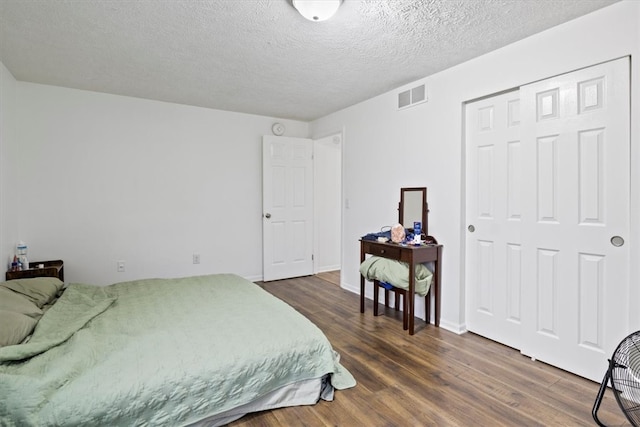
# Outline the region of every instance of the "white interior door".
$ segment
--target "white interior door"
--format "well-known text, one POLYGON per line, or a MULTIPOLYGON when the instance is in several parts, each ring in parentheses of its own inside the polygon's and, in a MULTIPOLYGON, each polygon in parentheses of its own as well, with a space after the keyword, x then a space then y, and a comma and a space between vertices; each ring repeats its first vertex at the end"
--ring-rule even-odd
POLYGON ((466 263, 468 329, 521 350, 524 354, 599 382, 607 366, 607 358, 628 331, 629 241, 618 247, 611 244, 614 236, 629 240, 630 154, 629 59, 620 59, 525 86, 518 91, 467 104, 467 220, 476 230, 467 232, 466 263))
POLYGON ((311 139, 271 136, 263 136, 263 280, 268 281, 313 274, 313 211, 312 152, 313 147, 311 139))

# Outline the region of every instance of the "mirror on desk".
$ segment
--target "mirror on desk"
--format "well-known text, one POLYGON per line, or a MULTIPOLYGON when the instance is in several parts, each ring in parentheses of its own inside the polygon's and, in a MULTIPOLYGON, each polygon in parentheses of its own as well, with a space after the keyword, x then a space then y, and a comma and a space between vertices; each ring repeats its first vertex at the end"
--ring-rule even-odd
POLYGON ((419 221, 422 223, 422 233, 428 236, 428 216, 427 193, 427 187, 412 187, 410 188, 401 188, 401 194, 399 206, 399 222, 406 228, 413 230, 413 223, 419 221))

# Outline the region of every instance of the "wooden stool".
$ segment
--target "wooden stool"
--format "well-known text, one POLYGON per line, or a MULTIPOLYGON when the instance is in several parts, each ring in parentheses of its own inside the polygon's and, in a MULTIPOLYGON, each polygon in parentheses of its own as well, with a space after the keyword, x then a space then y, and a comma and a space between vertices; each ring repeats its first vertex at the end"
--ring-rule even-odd
MULTIPOLYGON (((379 301, 379 289, 384 288, 384 304, 386 308, 389 308, 389 291, 394 292, 395 310, 399 311, 399 305, 400 297, 402 297, 403 307, 403 330, 408 330, 408 322, 409 316, 414 314, 409 312, 407 296, 408 291, 404 289, 396 287, 389 283, 385 282, 381 282, 378 280, 374 280, 374 316, 379 316, 379 311, 378 307, 379 301)), ((430 303, 431 288, 425 296, 425 321, 429 324, 430 314, 430 303)))
POLYGON ((384 286, 379 280, 374 280, 374 316, 378 316, 379 289, 382 287, 384 290, 385 299, 384 303, 387 308, 389 307, 389 290, 395 293, 395 308, 397 312, 399 309, 399 302, 400 296, 402 296, 403 308, 403 330, 408 330, 408 325, 409 313, 408 306, 407 291, 384 282, 384 286))

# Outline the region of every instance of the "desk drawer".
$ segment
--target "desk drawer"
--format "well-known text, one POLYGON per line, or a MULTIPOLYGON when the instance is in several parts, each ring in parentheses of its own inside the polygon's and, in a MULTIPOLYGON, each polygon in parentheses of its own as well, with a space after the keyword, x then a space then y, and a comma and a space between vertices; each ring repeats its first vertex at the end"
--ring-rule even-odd
POLYGON ((387 258, 399 260, 400 258, 401 252, 400 248, 385 246, 374 245, 370 245, 367 252, 372 255, 387 258))

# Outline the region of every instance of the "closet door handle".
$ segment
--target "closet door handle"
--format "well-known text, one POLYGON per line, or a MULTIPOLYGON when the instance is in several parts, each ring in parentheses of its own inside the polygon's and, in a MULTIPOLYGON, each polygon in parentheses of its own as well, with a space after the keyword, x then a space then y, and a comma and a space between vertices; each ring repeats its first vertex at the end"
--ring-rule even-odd
POLYGON ((616 247, 620 247, 624 245, 625 241, 624 240, 621 236, 616 236, 618 235, 611 237, 610 241, 612 245, 616 247))
POLYGON ((265 218, 269 219, 271 218, 271 214, 270 213, 266 213, 264 216, 265 216, 265 218))
POLYGON ((472 233, 476 230, 475 229, 474 225, 469 225, 468 227, 468 231, 472 233))

